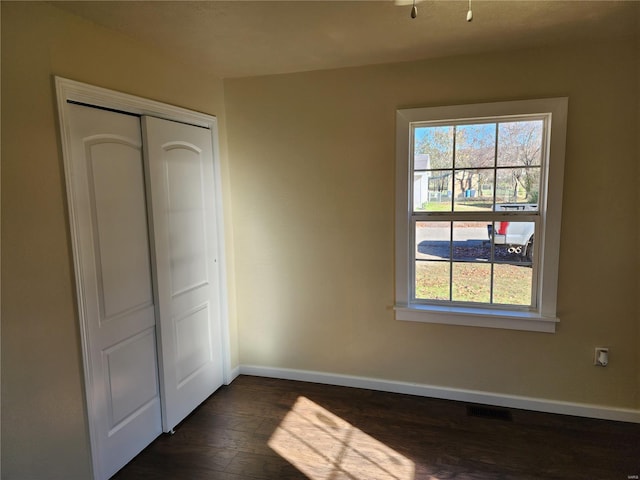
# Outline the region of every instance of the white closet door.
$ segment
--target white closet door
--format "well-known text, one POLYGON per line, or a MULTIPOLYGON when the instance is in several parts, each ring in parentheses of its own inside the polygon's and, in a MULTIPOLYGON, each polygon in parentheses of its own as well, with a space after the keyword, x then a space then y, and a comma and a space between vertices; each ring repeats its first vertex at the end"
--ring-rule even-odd
POLYGON ((154 239, 160 338, 161 382, 163 393, 163 430, 169 432, 223 383, 218 274, 213 155, 211 130, 151 117, 142 117, 145 142, 145 157, 149 179, 148 185, 152 209, 152 234, 154 239))
POLYGON ((87 395, 93 447, 96 451, 96 478, 107 479, 128 462, 161 433, 161 412, 157 362, 156 327, 148 231, 140 121, 137 117, 76 105, 68 105, 70 141, 70 203, 75 213, 72 217, 77 280, 82 292, 80 306, 86 325, 83 338, 87 376, 87 395))

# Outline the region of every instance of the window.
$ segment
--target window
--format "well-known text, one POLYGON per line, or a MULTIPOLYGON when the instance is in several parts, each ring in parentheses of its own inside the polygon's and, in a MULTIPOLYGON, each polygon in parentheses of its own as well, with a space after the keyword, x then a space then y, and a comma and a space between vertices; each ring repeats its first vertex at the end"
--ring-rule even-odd
POLYGON ((405 320, 553 332, 557 323, 556 298, 567 103, 567 98, 548 99, 442 107, 397 110, 396 319, 405 320))

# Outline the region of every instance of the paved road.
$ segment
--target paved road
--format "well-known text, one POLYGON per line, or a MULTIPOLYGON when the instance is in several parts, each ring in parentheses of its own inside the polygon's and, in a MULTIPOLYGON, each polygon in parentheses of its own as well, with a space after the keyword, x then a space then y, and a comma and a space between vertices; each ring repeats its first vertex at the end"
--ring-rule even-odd
MULTIPOLYGON (((489 259, 490 255, 489 240, 488 234, 486 226, 479 227, 458 228, 454 229, 453 246, 455 259, 489 259)), ((418 250, 415 258, 432 259, 450 258, 450 232, 448 228, 416 228, 416 243, 418 250)))

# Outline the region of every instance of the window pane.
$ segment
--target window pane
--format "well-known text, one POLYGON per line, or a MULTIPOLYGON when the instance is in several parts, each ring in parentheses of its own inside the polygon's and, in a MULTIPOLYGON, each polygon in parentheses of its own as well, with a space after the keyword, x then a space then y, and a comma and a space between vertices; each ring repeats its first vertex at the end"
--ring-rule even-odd
POLYGON ((450 169, 453 165, 453 140, 454 126, 438 126, 436 127, 418 127, 414 129, 414 170, 443 169, 450 169))
POLYGON ((514 168, 498 169, 496 177, 496 211, 515 210, 538 210, 538 206, 540 179, 540 167, 530 167, 528 168, 514 168))
POLYGON ((415 171, 413 178, 413 195, 414 211, 451 211, 451 202, 452 198, 451 191, 451 171, 415 171))
POLYGON ((455 169, 468 168, 491 168, 495 166, 495 145, 496 123, 489 124, 467 125, 460 125, 456 127, 455 140, 456 138, 455 151, 455 169))
POLYGON ((506 122, 499 124, 498 145, 498 157, 497 162, 498 166, 541 166, 543 124, 543 120, 534 120, 532 121, 506 122))
POLYGON ((486 222, 453 222, 453 260, 472 261, 482 260, 489 261, 491 253, 491 246, 486 222))
POLYGON ((452 301, 490 303, 491 278, 491 265, 483 263, 453 263, 452 286, 452 301))
POLYGON ((417 261, 415 275, 415 295, 417 299, 430 300, 450 300, 450 263, 446 262, 424 261, 417 261))
POLYGON ((439 222, 416 222, 415 236, 416 254, 416 259, 449 259, 451 247, 451 230, 450 232, 451 224, 447 221, 439 222))
POLYGON ((492 235, 494 243, 494 258, 496 262, 521 263, 530 265, 532 261, 535 232, 535 222, 527 222, 502 221, 504 222, 496 222, 492 225, 488 226, 489 233, 492 235))
POLYGON ((455 174, 454 191, 454 211, 493 211, 493 182, 494 170, 476 170, 466 169, 464 170, 457 170, 455 174))
POLYGON ((531 289, 532 285, 533 269, 529 267, 520 265, 500 264, 494 264, 494 283, 493 302, 499 304, 519 305, 526 306, 531 305, 531 289))

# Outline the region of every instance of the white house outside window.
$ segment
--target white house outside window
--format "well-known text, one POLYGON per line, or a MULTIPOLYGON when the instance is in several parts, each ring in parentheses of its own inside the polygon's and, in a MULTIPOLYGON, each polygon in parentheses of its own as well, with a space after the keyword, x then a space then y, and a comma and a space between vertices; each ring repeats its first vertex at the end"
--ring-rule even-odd
POLYGON ((567 102, 565 98, 444 107, 405 109, 397 111, 397 136, 396 315, 397 319, 553 332, 556 324, 556 294, 567 102))

